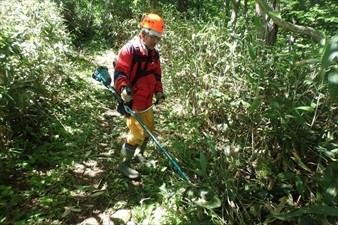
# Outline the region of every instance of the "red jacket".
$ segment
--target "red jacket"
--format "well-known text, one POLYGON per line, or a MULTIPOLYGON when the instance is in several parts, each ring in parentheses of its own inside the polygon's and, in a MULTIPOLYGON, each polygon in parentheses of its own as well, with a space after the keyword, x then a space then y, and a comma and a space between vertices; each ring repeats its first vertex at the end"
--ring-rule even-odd
POLYGON ((147 108, 152 105, 153 99, 154 94, 158 92, 163 92, 163 89, 161 79, 161 70, 160 61, 158 53, 156 49, 150 51, 148 56, 147 51, 142 41, 141 36, 136 36, 136 37, 123 46, 120 51, 115 65, 114 78, 114 85, 117 91, 121 94, 121 88, 127 85, 132 82, 135 77, 137 72, 140 73, 140 67, 143 71, 145 64, 147 64, 147 69, 146 70, 148 74, 137 79, 136 83, 132 86, 133 95, 132 106, 131 106, 133 110, 143 110, 147 108), (138 58, 142 58, 141 62, 137 62, 133 65, 133 61, 135 54, 140 54, 138 58), (148 59, 150 62, 146 63, 145 59, 148 59))

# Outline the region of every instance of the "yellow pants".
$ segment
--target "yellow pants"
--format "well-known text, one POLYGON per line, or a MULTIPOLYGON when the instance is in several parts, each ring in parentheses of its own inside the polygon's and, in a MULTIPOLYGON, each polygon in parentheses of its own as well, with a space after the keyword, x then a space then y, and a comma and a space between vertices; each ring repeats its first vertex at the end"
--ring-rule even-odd
MULTIPOLYGON (((129 128, 129 133, 127 137, 127 143, 132 145, 135 146, 141 146, 145 138, 149 136, 147 133, 136 119, 132 116, 126 118, 127 127, 129 128)), ((153 110, 151 109, 143 113, 137 114, 137 116, 148 129, 151 133, 154 131, 154 117, 153 110)))

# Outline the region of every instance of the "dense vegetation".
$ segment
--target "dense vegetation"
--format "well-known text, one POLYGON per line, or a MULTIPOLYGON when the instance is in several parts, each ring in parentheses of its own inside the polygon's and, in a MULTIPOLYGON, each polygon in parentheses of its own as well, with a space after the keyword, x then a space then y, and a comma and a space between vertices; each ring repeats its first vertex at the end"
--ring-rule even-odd
POLYGON ((278 1, 278 8, 275 1, 177 1, 140 1, 59 0, 34 1, 6 0, 0 2, 0 129, 0 224, 75 224, 83 221, 122 222, 114 216, 123 209, 131 210, 132 221, 141 224, 337 224, 338 120, 337 96, 338 92, 338 4, 333 0, 278 1), (148 156, 157 161, 153 169, 139 168, 144 174, 140 180, 129 180, 116 171, 120 148, 126 131, 123 117, 116 115, 114 99, 104 87, 90 77, 97 65, 107 65, 112 71, 112 62, 119 48, 130 38, 139 32, 139 22, 144 14, 150 11, 159 12, 166 21, 165 35, 159 46, 163 68, 163 81, 167 96, 166 103, 156 108, 157 129, 154 134, 195 185, 212 189, 222 201, 221 207, 214 209, 201 208, 182 198, 182 193, 188 185, 154 143, 148 150, 148 156), (262 29, 280 22, 271 39, 262 38, 262 29), (257 4, 268 17, 258 16, 257 4), (319 42, 310 34, 320 34, 323 38, 319 42))

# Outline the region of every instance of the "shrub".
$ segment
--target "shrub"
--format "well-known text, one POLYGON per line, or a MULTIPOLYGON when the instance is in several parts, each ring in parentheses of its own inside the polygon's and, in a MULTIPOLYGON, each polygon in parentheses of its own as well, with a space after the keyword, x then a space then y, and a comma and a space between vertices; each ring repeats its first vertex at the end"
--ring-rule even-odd
POLYGON ((67 78, 64 72, 64 66, 68 61, 68 57, 71 53, 70 40, 65 30, 64 23, 55 4, 48 1, 39 2, 37 1, 21 1, 1 1, 1 7, 0 18, 2 22, 0 29, 0 88, 1 92, 0 99, 0 146, 3 146, 1 153, 5 153, 9 151, 20 151, 23 149, 28 149, 38 142, 48 138, 53 107, 59 100, 60 91, 62 91, 63 83, 67 78), (41 133, 45 135, 35 135, 41 133))

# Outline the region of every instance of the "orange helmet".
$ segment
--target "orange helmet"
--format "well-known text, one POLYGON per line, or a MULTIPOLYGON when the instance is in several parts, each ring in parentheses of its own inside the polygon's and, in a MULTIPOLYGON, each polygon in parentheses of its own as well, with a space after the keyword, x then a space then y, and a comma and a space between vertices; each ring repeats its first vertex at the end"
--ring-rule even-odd
POLYGON ((141 26, 148 29, 153 30, 161 34, 163 34, 164 30, 164 22, 162 18, 159 15, 152 13, 146 15, 141 23, 141 26))

